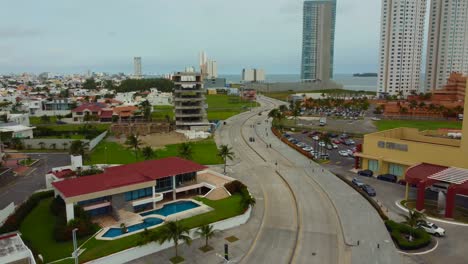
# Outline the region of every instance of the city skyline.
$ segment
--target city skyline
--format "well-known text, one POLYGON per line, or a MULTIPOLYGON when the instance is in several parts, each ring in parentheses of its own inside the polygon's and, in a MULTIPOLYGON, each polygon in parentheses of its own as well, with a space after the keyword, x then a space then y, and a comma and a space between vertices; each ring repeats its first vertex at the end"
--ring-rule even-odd
MULTIPOLYGON (((24 9, 22 3, 9 3, 6 14, 1 18, 0 35, 0 73, 44 72, 71 73, 85 73, 88 69, 94 72, 133 72, 132 58, 137 54, 146 60, 143 74, 154 73, 158 74, 172 72, 197 63, 197 54, 199 50, 205 50, 217 61, 219 74, 239 74, 244 67, 262 67, 270 74, 299 74, 301 61, 302 17, 302 1, 272 1, 260 0, 250 4, 253 10, 245 10, 246 1, 242 0, 234 3, 221 3, 205 0, 198 3, 184 3, 184 6, 193 10, 189 17, 172 18, 179 13, 180 3, 169 3, 161 1, 141 1, 137 3, 117 2, 110 5, 105 1, 98 3, 65 3, 58 1, 52 4, 53 10, 37 3, 28 3, 29 8, 24 9), (186 36, 174 34, 171 28, 182 28, 189 21, 195 25, 186 35, 192 39, 189 44, 174 45, 174 43, 187 43, 181 40, 186 36), (208 42, 202 31, 206 29, 205 25, 216 18, 216 25, 210 26, 210 33, 217 37, 208 42), (99 11, 101 7, 111 11, 112 15, 105 15, 99 11), (261 8, 265 9, 261 17, 252 14, 261 8), (238 20, 238 12, 244 12, 246 19, 238 20), (23 19, 15 19, 14 14, 22 13, 23 19), (37 19, 37 14, 48 14, 45 18, 37 19)), ((365 0, 365 5, 369 10, 369 16, 359 16, 359 8, 350 0, 340 0, 337 7, 337 34, 335 53, 335 73, 347 73, 377 71, 378 26, 380 3, 370 0, 365 0)))

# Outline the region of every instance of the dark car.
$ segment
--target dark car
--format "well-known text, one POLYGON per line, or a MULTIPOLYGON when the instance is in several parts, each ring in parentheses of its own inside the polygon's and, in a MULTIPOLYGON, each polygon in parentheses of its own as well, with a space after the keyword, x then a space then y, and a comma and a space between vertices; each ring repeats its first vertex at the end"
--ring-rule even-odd
POLYGON ((384 174, 377 176, 377 179, 384 181, 396 183, 397 181, 397 176, 390 174, 384 174))
POLYGON ((364 170, 358 171, 358 175, 364 176, 367 177, 372 177, 373 175, 373 171, 371 170, 365 169, 367 170, 364 170))
POLYGON ((283 137, 287 138, 291 137, 291 135, 286 133, 282 135, 284 136, 283 137))
POLYGON ((367 193, 370 196, 376 196, 376 191, 369 185, 366 184, 361 187, 363 191, 367 193))

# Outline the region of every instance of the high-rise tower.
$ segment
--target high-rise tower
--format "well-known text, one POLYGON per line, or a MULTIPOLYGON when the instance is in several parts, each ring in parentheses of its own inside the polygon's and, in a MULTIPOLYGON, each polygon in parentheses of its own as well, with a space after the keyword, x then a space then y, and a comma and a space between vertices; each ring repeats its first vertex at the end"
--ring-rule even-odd
POLYGON ((134 57, 134 74, 136 77, 140 77, 142 76, 142 72, 141 57, 134 57))
POLYGON ((446 83, 448 78, 452 72, 458 72, 465 75, 468 74, 468 0, 432 0, 430 10, 430 19, 428 35, 427 55, 426 64, 426 83, 425 85, 426 91, 442 88, 446 83))
POLYGON ((303 29, 302 52, 301 75, 302 81, 323 80, 328 80, 333 78, 334 45, 335 33, 336 9, 336 0, 308 0, 304 2, 303 11, 303 29))
POLYGON ((380 46, 379 61, 378 94, 398 95, 399 94, 406 95, 414 91, 418 91, 420 84, 421 60, 423 43, 424 25, 426 10, 426 0, 382 0, 381 21, 380 46))

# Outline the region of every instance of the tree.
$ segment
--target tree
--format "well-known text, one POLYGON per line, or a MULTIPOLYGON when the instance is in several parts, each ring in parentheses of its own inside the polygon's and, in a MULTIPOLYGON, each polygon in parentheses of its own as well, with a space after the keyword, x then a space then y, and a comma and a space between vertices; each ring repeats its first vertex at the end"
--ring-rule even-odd
POLYGON ((193 153, 192 146, 190 143, 183 143, 179 145, 178 150, 178 156, 185 159, 191 160, 192 158, 193 153))
POLYGON ((126 141, 125 142, 126 145, 128 145, 128 147, 133 149, 135 153, 135 157, 137 161, 138 157, 138 152, 142 143, 137 134, 132 134, 128 136, 126 141))
POLYGON ((190 229, 182 224, 178 221, 174 221, 170 221, 165 224, 162 228, 159 234, 159 238, 158 240, 160 244, 162 244, 167 241, 172 241, 174 242, 175 252, 175 257, 178 257, 178 249, 179 241, 181 240, 188 244, 189 245, 191 244, 192 240, 189 235, 190 229))
POLYGON ((146 161, 147 160, 154 158, 155 154, 155 153, 151 147, 149 146, 147 146, 142 149, 142 154, 146 161))
POLYGON ((241 205, 246 209, 250 206, 254 207, 256 203, 256 199, 251 195, 247 189, 248 188, 244 188, 241 190, 241 194, 242 198, 241 201, 241 205))
POLYGON ((145 120, 150 121, 151 119, 151 107, 152 107, 148 100, 146 100, 140 103, 140 108, 142 112, 145 119, 145 120))
POLYGON ((214 236, 215 234, 214 230, 212 225, 206 224, 207 225, 200 226, 196 231, 197 234, 204 238, 205 238, 205 248, 208 248, 208 240, 214 236))
POLYGON ((56 143, 52 143, 51 145, 50 143, 50 148, 54 150, 56 149, 57 145, 56 143))
POLYGON ((90 143, 86 143, 80 140, 75 140, 74 142, 73 140, 70 146, 70 150, 69 151, 71 155, 80 155, 83 157, 85 157, 85 152, 89 144, 90 143))
POLYGON ((42 150, 43 148, 44 150, 45 143, 43 142, 39 142, 38 144, 42 150))
POLYGON ((234 153, 232 150, 232 148, 227 145, 221 145, 219 149, 218 150, 218 156, 219 156, 223 159, 224 163, 224 173, 226 173, 226 171, 227 159, 228 159, 232 161, 234 157, 234 153))
POLYGON ((66 142, 65 142, 63 143, 62 143, 64 151, 65 150, 66 150, 68 145, 70 145, 66 142))
POLYGON ((408 208, 408 214, 399 214, 405 219, 404 223, 410 226, 411 228, 410 232, 409 241, 412 241, 413 240, 413 236, 412 231, 416 226, 418 223, 425 220, 425 216, 423 211, 420 211, 413 209, 408 208))
POLYGON ((89 78, 91 79, 86 79, 84 83, 83 84, 82 88, 84 89, 91 90, 95 90, 97 89, 97 85, 94 79, 95 78, 89 78))

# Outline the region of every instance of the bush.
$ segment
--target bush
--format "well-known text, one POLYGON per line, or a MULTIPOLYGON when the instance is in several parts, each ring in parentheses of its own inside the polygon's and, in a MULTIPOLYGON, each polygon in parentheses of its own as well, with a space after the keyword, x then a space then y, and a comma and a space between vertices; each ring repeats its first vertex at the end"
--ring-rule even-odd
POLYGON ((237 180, 235 180, 230 182, 229 182, 224 185, 224 186, 231 194, 240 193, 241 195, 242 190, 248 188, 243 183, 237 180))
POLYGON ((27 216, 38 204, 42 199, 48 198, 54 195, 54 191, 47 191, 45 192, 35 193, 28 198, 28 200, 23 203, 18 207, 16 209, 14 213, 8 217, 2 227, 0 227, 0 233, 4 233, 11 232, 18 230, 20 226, 23 221, 27 216))
POLYGON ((431 241, 431 237, 428 233, 421 229, 417 228, 415 229, 405 224, 397 223, 391 220, 386 220, 385 224, 387 228, 390 233, 392 238, 398 246, 400 248, 406 250, 410 250, 419 249, 424 247, 428 245, 431 241), (410 241, 405 237, 411 233, 413 237, 413 241, 410 241))

